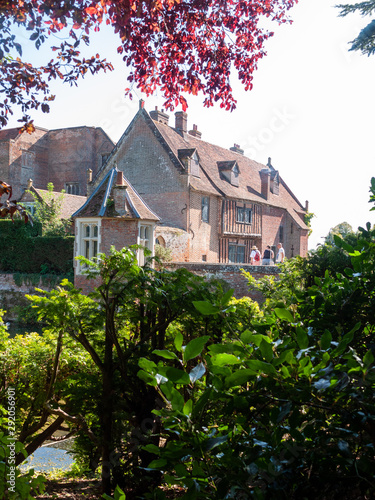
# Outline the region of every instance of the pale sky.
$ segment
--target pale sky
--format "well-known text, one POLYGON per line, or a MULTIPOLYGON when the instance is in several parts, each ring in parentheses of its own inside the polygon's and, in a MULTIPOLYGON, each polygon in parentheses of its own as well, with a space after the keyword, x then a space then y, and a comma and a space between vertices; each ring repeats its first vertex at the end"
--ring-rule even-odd
MULTIPOLYGON (((254 75, 254 89, 246 93, 237 82, 234 73, 232 81, 238 103, 236 110, 231 113, 216 107, 207 109, 202 107, 203 97, 188 98, 188 127, 197 124, 204 140, 228 148, 237 142, 245 151, 245 155, 265 164, 270 156, 273 165, 303 205, 309 200, 309 210, 317 215, 313 220, 309 248, 314 249, 335 225, 346 221, 355 229, 369 222, 375 224, 375 211, 370 213, 369 194, 370 178, 375 175, 375 99, 375 56, 369 57, 348 51, 348 43, 369 20, 356 15, 340 18, 334 0, 301 0, 290 12, 294 24, 272 27, 276 34, 266 45, 268 55, 260 61, 258 70, 254 75)), ((144 98, 146 111, 151 111, 156 106, 164 108, 161 94, 148 98, 136 91, 133 102, 123 98, 123 89, 128 86, 126 79, 127 71, 116 51, 118 39, 107 30, 92 40, 90 53, 98 53, 114 63, 115 71, 99 76, 89 76, 79 83, 78 88, 58 84, 53 87, 57 95, 50 114, 34 113, 35 125, 51 129, 84 125, 102 127, 114 141, 118 140, 137 111, 139 98, 144 98)), ((21 116, 16 114, 8 126, 18 126, 17 120, 21 116)))

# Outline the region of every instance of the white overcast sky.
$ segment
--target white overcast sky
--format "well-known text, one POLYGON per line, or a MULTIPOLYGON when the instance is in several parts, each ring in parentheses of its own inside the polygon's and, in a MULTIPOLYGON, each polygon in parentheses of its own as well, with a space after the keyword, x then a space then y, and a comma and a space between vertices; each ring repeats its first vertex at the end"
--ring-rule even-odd
MULTIPOLYGON (((303 205, 308 200, 310 210, 317 215, 313 220, 309 248, 314 249, 335 225, 346 221, 355 229, 375 220, 375 211, 369 212, 371 206, 368 202, 370 180, 375 174, 375 56, 369 57, 348 51, 348 43, 369 20, 356 14, 340 19, 333 0, 301 0, 290 12, 294 24, 273 27, 276 35, 268 41, 266 47, 268 54, 260 63, 254 78, 254 89, 249 92, 244 92, 233 74, 233 84, 238 102, 237 109, 231 113, 216 107, 208 109, 202 107, 203 97, 188 98, 188 128, 197 123, 204 140, 228 148, 237 143, 244 149, 246 155, 262 163, 271 157, 273 165, 303 205)), ((92 40, 90 52, 99 53, 115 64, 115 72, 85 78, 76 88, 58 84, 52 88, 57 95, 50 114, 34 113, 35 125, 49 129, 85 125, 102 127, 114 141, 118 140, 138 109, 138 99, 144 98, 147 112, 164 105, 161 94, 148 98, 136 91, 134 101, 123 98, 123 89, 128 86, 126 81, 127 71, 116 51, 118 39, 107 30, 92 40)), ((8 126, 18 126, 16 113, 8 126)), ((37 59, 44 57, 41 51, 37 59)))

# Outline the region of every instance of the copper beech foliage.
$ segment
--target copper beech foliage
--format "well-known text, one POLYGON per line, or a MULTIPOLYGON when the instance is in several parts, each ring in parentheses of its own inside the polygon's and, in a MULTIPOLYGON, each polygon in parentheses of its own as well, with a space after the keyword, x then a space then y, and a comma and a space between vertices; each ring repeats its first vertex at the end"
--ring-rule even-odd
POLYGON ((22 206, 18 204, 16 200, 10 200, 12 193, 12 187, 8 184, 0 180, 0 200, 3 195, 9 195, 5 202, 0 202, 0 218, 6 218, 11 217, 12 221, 15 214, 17 214, 24 219, 25 223, 30 222, 32 225, 32 220, 26 211, 22 206))
POLYGON ((48 81, 58 79, 74 84, 87 73, 96 73, 113 69, 111 63, 96 54, 89 58, 83 58, 79 50, 81 44, 89 44, 89 36, 92 31, 99 31, 103 23, 110 25, 119 37, 117 51, 121 54, 126 65, 130 67, 129 86, 124 92, 131 97, 134 86, 150 96, 158 87, 164 97, 166 109, 172 110, 180 104, 185 111, 187 102, 183 94, 204 94, 204 106, 212 106, 217 100, 226 110, 233 110, 236 105, 230 80, 231 73, 236 69, 239 79, 247 90, 251 90, 253 74, 257 67, 258 60, 265 55, 264 42, 274 34, 259 25, 263 17, 281 24, 287 21, 287 11, 299 0, 99 0, 43 0, 0 0, 0 42, 1 76, 0 91, 5 96, 1 104, 0 126, 5 126, 15 104, 21 106, 24 113, 24 130, 32 131, 32 124, 28 112, 39 107, 45 112, 49 112, 49 101, 54 99, 49 90, 48 81), (30 33, 30 39, 39 48, 53 34, 65 35, 59 47, 51 47, 55 55, 48 64, 38 68, 22 60, 22 48, 12 30, 14 23, 24 25, 30 33))

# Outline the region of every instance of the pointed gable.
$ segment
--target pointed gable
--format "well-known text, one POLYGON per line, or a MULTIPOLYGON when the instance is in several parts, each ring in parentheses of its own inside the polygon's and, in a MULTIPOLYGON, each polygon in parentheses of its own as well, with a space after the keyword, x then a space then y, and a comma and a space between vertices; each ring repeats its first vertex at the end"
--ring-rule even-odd
POLYGON ((218 168, 222 178, 226 179, 231 185, 238 187, 239 185, 239 173, 240 173, 238 165, 236 160, 232 160, 234 161, 221 161, 217 162, 218 168))
POLYGON ((105 176, 81 208, 73 214, 73 217, 110 217, 119 218, 138 219, 154 221, 159 221, 159 217, 152 211, 136 191, 130 183, 115 166, 105 176))

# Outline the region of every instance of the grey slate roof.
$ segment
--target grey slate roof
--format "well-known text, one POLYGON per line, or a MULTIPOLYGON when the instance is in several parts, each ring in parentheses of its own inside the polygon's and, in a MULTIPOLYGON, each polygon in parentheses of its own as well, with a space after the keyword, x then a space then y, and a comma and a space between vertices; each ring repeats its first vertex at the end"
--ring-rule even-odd
POLYGON ((159 217, 151 210, 130 183, 115 166, 106 175, 87 200, 85 204, 77 211, 73 215, 73 217, 118 217, 132 219, 137 219, 159 221, 159 217), (112 199, 113 189, 116 185, 118 178, 118 174, 122 175, 122 185, 126 186, 124 209, 124 215, 117 213, 113 204, 107 202, 112 199))

